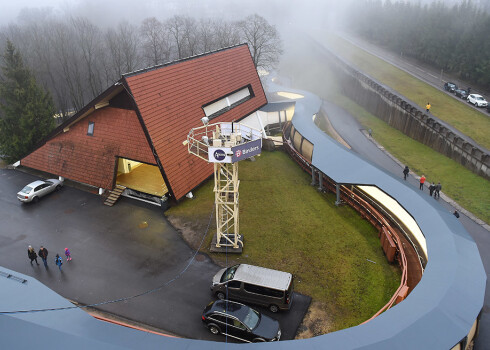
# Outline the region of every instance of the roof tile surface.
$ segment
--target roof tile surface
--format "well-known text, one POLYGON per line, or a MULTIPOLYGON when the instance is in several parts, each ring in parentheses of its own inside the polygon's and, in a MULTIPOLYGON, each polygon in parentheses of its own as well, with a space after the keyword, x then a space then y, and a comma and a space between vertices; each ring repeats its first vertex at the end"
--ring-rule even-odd
POLYGON ((202 106, 249 85, 253 91, 254 97, 214 119, 210 123, 239 120, 252 113, 267 103, 266 98, 247 45, 242 45, 198 57, 167 66, 125 77, 161 163, 176 199, 180 199, 213 173, 212 166, 190 154, 182 143, 191 129, 202 125, 200 119, 205 116, 202 106))

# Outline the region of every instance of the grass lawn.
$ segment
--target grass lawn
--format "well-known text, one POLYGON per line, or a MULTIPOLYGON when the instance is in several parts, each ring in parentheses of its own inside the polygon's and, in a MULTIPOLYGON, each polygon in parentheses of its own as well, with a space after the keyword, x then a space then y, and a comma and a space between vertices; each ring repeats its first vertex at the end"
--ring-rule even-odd
POLYGON ((335 48, 335 52, 346 59, 351 62, 362 71, 395 90, 401 94, 425 109, 427 102, 431 103, 431 113, 440 119, 450 124, 454 127, 475 140, 479 144, 490 150, 490 118, 486 115, 477 111, 458 100, 455 99, 443 92, 427 84, 407 73, 357 47, 337 36, 331 35, 319 38, 319 41, 335 48))
MULTIPOLYGON (((293 273, 295 277, 295 288, 298 292, 306 294, 326 306, 332 331, 356 325, 369 318, 388 301, 400 283, 400 273, 397 265, 393 266, 388 264, 381 248, 376 230, 349 207, 335 207, 335 195, 320 193, 310 185, 311 177, 300 169, 283 151, 264 152, 255 162, 244 161, 240 163, 240 230, 245 242, 242 255, 209 254, 215 259, 229 266, 238 262, 249 263, 293 273)), ((170 220, 189 221, 197 233, 205 231, 214 200, 212 179, 194 193, 196 198, 184 202, 166 212, 170 220)), ((210 240, 215 233, 214 223, 201 250, 209 253, 210 240)))
POLYGON ((443 186, 442 191, 468 210, 486 222, 490 223, 490 186, 489 181, 477 175, 458 163, 446 157, 429 147, 410 138, 373 115, 349 99, 338 96, 337 102, 351 114, 355 116, 365 128, 373 129, 373 137, 398 159, 404 164, 408 164, 411 170, 420 175, 425 174, 428 181, 437 183, 439 180, 443 186))
MULTIPOLYGON (((393 155, 420 175, 424 173, 429 181, 441 182, 443 187, 442 191, 484 221, 490 223, 490 190, 489 181, 475 174, 458 163, 422 144, 410 138, 369 113, 354 102, 339 93, 338 85, 324 57, 320 51, 313 49, 297 38, 289 38, 290 42, 288 47, 296 47, 296 52, 286 53, 281 63, 281 72, 285 75, 290 76, 294 87, 306 90, 316 94, 323 99, 334 102, 346 110, 360 121, 366 129, 371 128, 375 139, 381 144, 393 155)), ((453 99, 448 96, 442 96, 449 100, 453 99)), ((389 70, 394 66, 387 64, 389 70)), ((487 126, 486 132, 487 138, 489 129, 487 126)))

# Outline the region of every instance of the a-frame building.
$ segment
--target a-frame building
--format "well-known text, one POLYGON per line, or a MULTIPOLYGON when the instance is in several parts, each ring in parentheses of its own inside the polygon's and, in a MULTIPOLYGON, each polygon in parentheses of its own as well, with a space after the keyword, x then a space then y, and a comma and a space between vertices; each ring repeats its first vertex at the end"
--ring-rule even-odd
POLYGON ((126 74, 117 82, 56 129, 44 140, 38 148, 21 160, 21 165, 108 190, 112 189, 119 181, 131 188, 133 183, 136 190, 158 196, 167 195, 175 200, 179 200, 213 173, 213 166, 188 154, 186 147, 182 144, 191 128, 202 125, 201 118, 207 116, 212 123, 223 121, 237 121, 252 114, 268 103, 247 45, 243 44, 221 50, 126 74))

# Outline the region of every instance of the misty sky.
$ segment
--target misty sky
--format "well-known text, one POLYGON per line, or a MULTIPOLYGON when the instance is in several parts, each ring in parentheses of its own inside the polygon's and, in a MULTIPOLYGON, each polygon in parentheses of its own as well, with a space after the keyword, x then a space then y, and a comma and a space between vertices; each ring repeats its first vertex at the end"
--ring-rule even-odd
MULTIPOLYGON (((286 24, 305 29, 310 26, 323 27, 327 24, 335 26, 335 12, 344 6, 355 6, 364 0, 222 0, 0 0, 0 27, 25 18, 39 18, 39 12, 48 12, 53 16, 81 16, 89 18, 94 23, 101 27, 114 25, 123 20, 138 24, 145 18, 154 16, 161 20, 176 15, 187 15, 197 18, 203 17, 220 18, 227 20, 241 19, 250 14, 257 13, 264 17, 270 22, 280 27, 286 24)), ((462 0, 444 0, 447 5, 464 1, 462 0)), ((413 0, 413 2, 427 3, 433 0, 413 0)), ((480 2, 486 2, 490 0, 474 0, 474 3, 480 2)))
POLYGON ((326 0, 219 0, 0 0, 0 26, 15 22, 27 16, 38 18, 35 14, 41 9, 45 12, 48 7, 52 16, 83 16, 89 18, 103 28, 105 22, 109 27, 122 20, 127 20, 134 23, 139 23, 143 18, 155 16, 160 19, 167 18, 177 14, 193 16, 197 18, 201 17, 222 18, 226 20, 241 19, 250 14, 257 13, 267 18, 270 22, 279 24, 292 23, 308 25, 312 18, 329 13, 327 9, 329 3, 336 4, 333 8, 337 7, 340 1, 326 0))

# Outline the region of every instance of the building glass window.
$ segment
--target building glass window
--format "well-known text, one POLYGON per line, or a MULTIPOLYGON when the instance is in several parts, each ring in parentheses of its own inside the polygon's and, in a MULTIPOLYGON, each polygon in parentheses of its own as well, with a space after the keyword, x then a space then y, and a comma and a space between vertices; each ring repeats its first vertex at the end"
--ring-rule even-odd
POLYGON ((215 118, 220 115, 235 107, 248 100, 254 96, 251 86, 249 85, 234 92, 202 107, 206 116, 210 119, 215 118))
POLYGON ((94 132, 94 122, 89 122, 88 127, 87 135, 92 136, 93 136, 94 132))

